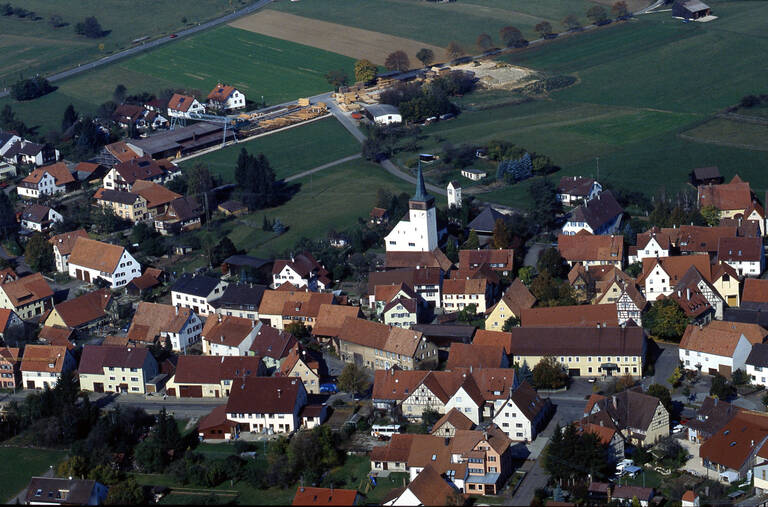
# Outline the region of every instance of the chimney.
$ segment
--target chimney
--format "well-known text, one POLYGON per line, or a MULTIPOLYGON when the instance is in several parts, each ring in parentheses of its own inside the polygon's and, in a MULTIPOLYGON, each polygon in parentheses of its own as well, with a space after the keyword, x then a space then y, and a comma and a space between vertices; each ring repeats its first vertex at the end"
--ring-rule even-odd
POLYGON ((217 319, 220 324, 222 321, 222 315, 220 314, 218 314, 218 318, 217 319))
POLYGON ((686 291, 686 297, 689 301, 691 297, 690 288, 687 288, 686 291))
POLYGON ((617 408, 617 399, 616 395, 613 395, 612 397, 612 401, 614 408, 617 408))
POLYGON ((256 320, 254 319, 252 319, 252 328, 255 328, 256 326, 256 320))
POLYGON ((280 398, 281 396, 281 390, 279 387, 277 390, 277 397, 280 398))
POLYGON ((473 372, 473 365, 470 365, 470 374, 474 373, 473 372))
POLYGON ((179 306, 177 306, 179 305, 175 306, 175 314, 178 315, 179 313, 179 306))
POLYGON ((221 337, 220 335, 220 340, 223 344, 224 338, 223 334, 221 337))
POLYGON ((599 424, 602 428, 604 425, 604 424, 603 420, 601 420, 600 419, 599 424))

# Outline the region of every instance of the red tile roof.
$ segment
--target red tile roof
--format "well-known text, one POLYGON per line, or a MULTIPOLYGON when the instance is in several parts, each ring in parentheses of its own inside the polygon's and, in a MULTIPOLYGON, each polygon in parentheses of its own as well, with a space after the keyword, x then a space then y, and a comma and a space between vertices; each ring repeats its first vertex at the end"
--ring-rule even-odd
POLYGON ((768 280, 762 279, 746 278, 744 284, 742 296, 742 302, 768 303, 768 280))
POLYGON ((587 261, 622 262, 624 250, 623 240, 623 236, 619 235, 593 235, 583 230, 574 235, 558 235, 558 249, 563 258, 570 262, 587 261))
POLYGON ((4 291, 14 308, 26 305, 33 302, 52 297, 53 291, 41 273, 36 273, 20 278, 17 280, 0 285, 0 291, 4 291))
POLYGON ((307 487, 300 486, 297 490, 292 505, 323 506, 354 506, 358 495, 358 490, 336 489, 330 488, 307 487))
POLYGON ((293 414, 295 408, 301 393, 305 391, 301 378, 291 377, 262 377, 250 376, 243 380, 237 378, 233 383, 226 409, 227 413, 293 414))
POLYGON ((218 384, 223 380, 235 380, 245 375, 249 377, 258 375, 263 369, 260 356, 230 356, 226 357, 210 356, 179 356, 176 368, 175 380, 176 384, 218 384))
POLYGON ((457 368, 469 368, 470 366, 474 368, 501 368, 506 355, 503 346, 495 345, 486 345, 458 343, 453 342, 450 347, 448 359, 445 366, 446 370, 453 370, 457 368))
POLYGON ((38 372, 61 373, 63 370, 64 362, 67 352, 67 348, 63 346, 39 345, 26 345, 21 365, 21 370, 25 372, 38 372))
POLYGON ((111 292, 105 288, 84 294, 73 299, 60 303, 54 307, 54 310, 69 328, 76 328, 102 318, 106 316, 106 310, 112 299, 111 292))
POLYGON ((78 237, 88 238, 88 235, 84 228, 73 231, 53 236, 49 240, 53 247, 58 250, 61 255, 70 255, 78 237))
POLYGON ((589 305, 579 305, 535 308, 523 309, 521 316, 521 327, 594 327, 598 326, 605 327, 618 327, 618 317, 617 306, 614 302, 609 304, 589 305))
POLYGON ((749 183, 744 182, 736 175, 730 183, 717 185, 702 185, 698 187, 699 204, 701 207, 708 206, 713 206, 720 210, 743 210, 749 207, 752 202, 752 194, 749 183))
POLYGON ((54 182, 56 186, 60 186, 68 184, 74 183, 75 179, 64 162, 59 162, 54 164, 38 168, 34 170, 26 177, 22 180, 24 183, 37 184, 41 179, 47 173, 54 177, 54 182))

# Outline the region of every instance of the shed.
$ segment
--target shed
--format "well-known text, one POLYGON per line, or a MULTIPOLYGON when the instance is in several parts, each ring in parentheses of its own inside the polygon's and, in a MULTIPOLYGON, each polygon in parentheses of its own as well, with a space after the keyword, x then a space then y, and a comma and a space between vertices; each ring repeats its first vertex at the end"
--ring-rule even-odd
POLYGON ((722 175, 721 175, 717 166, 711 166, 707 167, 696 168, 690 173, 691 179, 691 183, 695 186, 711 184, 721 184, 725 181, 722 175))
POLYGON ((365 112, 367 117, 376 124, 386 125, 402 122, 402 117, 397 107, 386 104, 365 105, 365 112))
POLYGON ((674 16, 686 19, 699 19, 710 15, 711 11, 711 8, 700 0, 677 0, 672 7, 672 11, 674 16))

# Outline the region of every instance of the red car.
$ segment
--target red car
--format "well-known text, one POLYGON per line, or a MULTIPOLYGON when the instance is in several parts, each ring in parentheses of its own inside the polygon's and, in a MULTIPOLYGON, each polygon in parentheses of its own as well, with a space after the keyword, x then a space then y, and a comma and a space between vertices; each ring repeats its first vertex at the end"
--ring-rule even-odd
POLYGON ((5 188, 9 186, 9 183, 4 181, 5 182, 0 182, 0 189, 5 188))
POLYGON ((178 35, 174 33, 175 34, 172 34, 168 37, 171 38, 177 38, 178 36, 178 35))

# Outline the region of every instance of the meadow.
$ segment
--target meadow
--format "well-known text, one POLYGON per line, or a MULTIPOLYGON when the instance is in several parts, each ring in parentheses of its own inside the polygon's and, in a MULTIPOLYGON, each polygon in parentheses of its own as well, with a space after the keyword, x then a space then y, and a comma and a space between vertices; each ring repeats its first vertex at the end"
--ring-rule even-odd
POLYGON ((237 144, 186 161, 181 164, 182 169, 201 164, 207 166, 212 173, 221 177, 224 182, 233 182, 237 158, 244 147, 251 154, 263 153, 268 159, 277 179, 281 179, 360 152, 360 145, 335 118, 328 118, 237 144))
MULTIPOLYGON (((24 0, 20 6, 35 13, 36 21, 30 17, 0 16, 0 34, 4 34, 0 42, 0 89, 16 81, 19 75, 51 74, 118 51, 130 46, 135 39, 146 37, 152 39, 163 37, 189 26, 213 19, 252 2, 243 0, 201 0, 185 3, 183 11, 179 9, 179 4, 170 0, 134 0, 127 2, 120 0, 80 0, 76 2, 60 0, 24 0), (74 26, 88 16, 95 15, 107 35, 98 39, 91 39, 75 34, 74 26), (48 22, 53 15, 60 16, 65 26, 55 27, 48 22)), ((12 2, 14 8, 20 3, 12 2)))
POLYGON ((7 503, 28 484, 31 477, 41 475, 48 471, 50 466, 56 467, 61 460, 67 455, 66 451, 42 449, 13 447, 0 447, 0 462, 7 464, 0 468, 0 501, 7 503), (14 465, 9 466, 10 462, 14 465))

